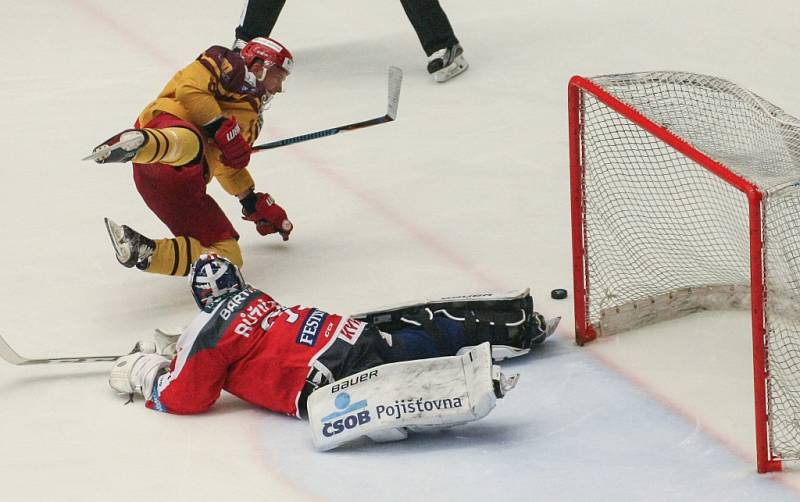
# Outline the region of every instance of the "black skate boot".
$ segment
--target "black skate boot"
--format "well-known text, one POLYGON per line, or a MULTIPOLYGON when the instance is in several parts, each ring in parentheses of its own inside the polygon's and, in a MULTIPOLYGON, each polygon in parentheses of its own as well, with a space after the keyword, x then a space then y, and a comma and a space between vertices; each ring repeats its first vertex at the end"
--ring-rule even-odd
POLYGON ((132 160, 139 151, 144 147, 148 140, 148 135, 141 131, 136 129, 128 129, 110 138, 96 147, 94 149, 92 154, 82 160, 93 160, 97 163, 106 163, 113 162, 124 163, 132 160))
POLYGON ((561 318, 557 317, 547 320, 539 313, 531 310, 525 312, 525 319, 520 323, 508 323, 503 326, 493 325, 491 341, 492 347, 492 356, 495 361, 501 361, 508 358, 517 357, 528 353, 533 347, 542 343, 555 332, 561 318))
POLYGON ((561 317, 558 317, 547 320, 538 312, 533 312, 532 316, 521 325, 519 330, 511 334, 511 344, 524 349, 543 343, 555 330, 560 321, 561 317))
POLYGON ((467 70, 469 65, 463 56, 463 49, 457 42, 455 45, 438 50, 430 56, 427 68, 428 72, 432 75, 435 81, 441 83, 451 79, 467 70))
POLYGON ((135 266, 141 270, 145 270, 149 267, 150 259, 156 248, 155 242, 125 225, 121 226, 109 219, 105 218, 105 224, 115 250, 116 256, 119 262, 124 266, 130 268, 135 266))

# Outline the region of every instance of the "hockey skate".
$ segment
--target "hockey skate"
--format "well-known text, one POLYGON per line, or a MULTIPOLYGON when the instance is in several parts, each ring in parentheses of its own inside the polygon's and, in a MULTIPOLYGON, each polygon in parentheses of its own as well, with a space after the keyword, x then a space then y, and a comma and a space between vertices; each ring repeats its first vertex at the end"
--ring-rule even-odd
POLYGON ((516 329, 509 329, 509 338, 507 343, 493 343, 492 348, 492 356, 495 361, 501 361, 508 358, 517 357, 525 354, 529 352, 533 346, 541 344, 550 336, 554 333, 562 317, 557 317, 546 320, 540 313, 534 312, 531 316, 516 329))
POLYGON ((428 72, 432 75, 435 81, 441 83, 451 79, 467 70, 469 65, 463 55, 463 49, 457 42, 455 45, 443 48, 435 52, 430 56, 427 68, 428 72))
POLYGON ((134 129, 130 129, 121 132, 95 147, 92 154, 81 160, 93 160, 97 163, 106 163, 113 162, 124 163, 132 160, 135 156, 147 142, 147 136, 141 131, 134 129))
POLYGON ((141 270, 145 270, 149 265, 151 257, 155 250, 155 242, 125 225, 121 226, 106 217, 104 221, 118 260, 124 267, 131 268, 135 266, 141 270))

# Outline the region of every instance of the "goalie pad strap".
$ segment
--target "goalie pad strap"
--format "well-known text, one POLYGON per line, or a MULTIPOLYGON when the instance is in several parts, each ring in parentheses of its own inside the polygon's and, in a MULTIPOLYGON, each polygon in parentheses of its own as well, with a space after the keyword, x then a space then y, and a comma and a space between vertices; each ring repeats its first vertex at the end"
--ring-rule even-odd
POLYGON ((500 340, 507 340, 509 337, 509 326, 519 325, 521 320, 525 320, 525 315, 521 311, 509 312, 487 311, 478 311, 480 312, 468 311, 464 313, 464 333, 467 346, 478 345, 485 342, 496 343, 500 340))
POLYGON ((415 316, 414 320, 418 322, 426 333, 432 338, 440 355, 449 353, 448 345, 445 340, 444 336, 439 328, 433 320, 433 317, 429 310, 426 309, 421 311, 415 316))
POLYGON ((473 346, 478 344, 478 340, 477 319, 474 312, 470 311, 465 313, 464 328, 464 334, 467 346, 473 346))

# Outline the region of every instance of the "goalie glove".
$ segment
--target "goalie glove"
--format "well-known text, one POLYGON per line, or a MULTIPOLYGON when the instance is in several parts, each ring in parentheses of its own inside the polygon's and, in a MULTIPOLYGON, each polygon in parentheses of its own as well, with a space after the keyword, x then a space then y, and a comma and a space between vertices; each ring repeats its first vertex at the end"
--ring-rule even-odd
POLYGON ((154 340, 141 340, 136 343, 131 353, 139 352, 151 354, 159 354, 171 360, 177 355, 177 348, 176 344, 183 330, 177 328, 172 330, 160 329, 156 328, 153 335, 154 340))
POLYGON ((276 232, 280 234, 284 241, 288 241, 290 233, 293 229, 293 224, 289 221, 285 210, 275 202, 273 198, 267 193, 258 193, 252 192, 240 200, 243 207, 243 220, 255 222, 257 231, 262 235, 268 235, 276 232))
POLYGON ((236 169, 241 169, 247 166, 249 162, 251 153, 251 146, 243 137, 241 128, 235 117, 224 118, 223 116, 203 126, 206 133, 212 136, 222 153, 222 162, 227 166, 236 169))
POLYGON ((158 354, 140 352, 136 352, 117 359, 110 373, 109 380, 109 385, 118 392, 126 394, 139 394, 147 399, 151 398, 156 379, 162 372, 167 371, 170 363, 167 359, 158 354))

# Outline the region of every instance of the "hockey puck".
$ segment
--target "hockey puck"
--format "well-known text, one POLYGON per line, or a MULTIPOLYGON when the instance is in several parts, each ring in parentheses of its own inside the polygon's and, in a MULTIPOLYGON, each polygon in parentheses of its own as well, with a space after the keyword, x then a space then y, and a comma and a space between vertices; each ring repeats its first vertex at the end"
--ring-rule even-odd
POLYGON ((566 289, 553 289, 550 294, 551 298, 560 300, 561 299, 565 299, 568 295, 568 293, 566 289))

